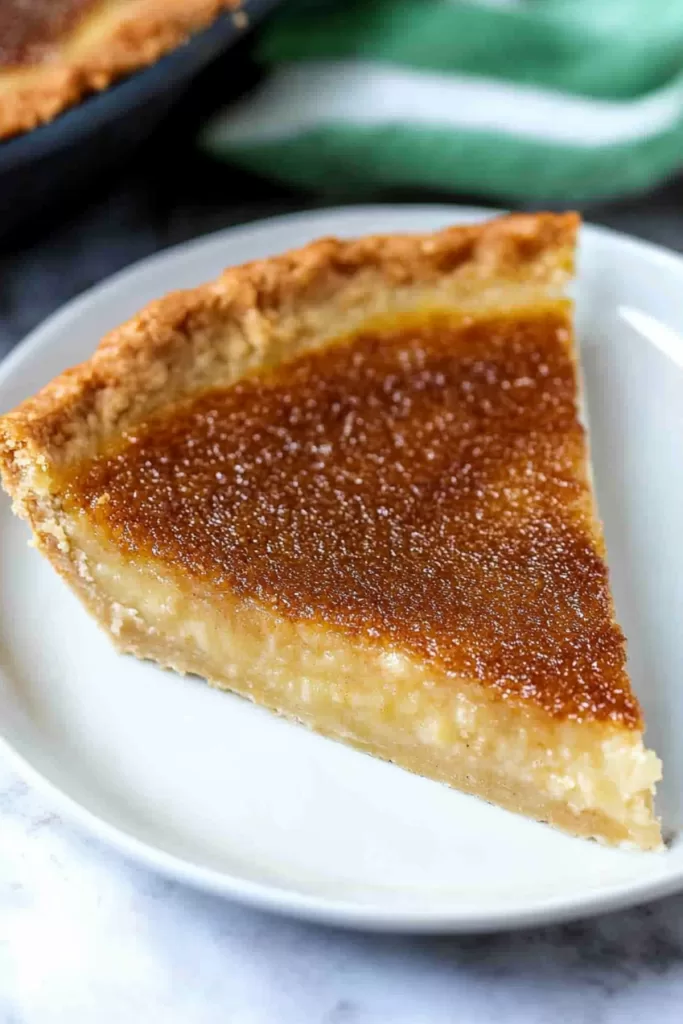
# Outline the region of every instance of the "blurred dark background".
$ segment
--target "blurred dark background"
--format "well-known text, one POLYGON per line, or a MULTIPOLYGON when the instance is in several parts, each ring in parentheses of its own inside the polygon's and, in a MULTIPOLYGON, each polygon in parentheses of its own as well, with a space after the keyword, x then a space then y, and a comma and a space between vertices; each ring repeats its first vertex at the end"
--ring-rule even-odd
MULTIPOLYGON (((39 206, 8 233, 0 232, 0 355, 4 354, 39 322, 72 297, 134 261, 169 246, 232 225, 282 213, 350 202, 441 202, 486 205, 490 202, 475 194, 453 196, 414 190, 348 197, 331 182, 325 196, 293 191, 240 172, 204 154, 196 144, 197 129, 210 114, 257 83, 260 73, 252 57, 254 33, 208 65, 176 101, 159 126, 120 164, 93 175, 46 211, 39 206)), ((585 218, 683 251, 683 183, 678 178, 653 193, 617 202, 583 206, 585 218)))

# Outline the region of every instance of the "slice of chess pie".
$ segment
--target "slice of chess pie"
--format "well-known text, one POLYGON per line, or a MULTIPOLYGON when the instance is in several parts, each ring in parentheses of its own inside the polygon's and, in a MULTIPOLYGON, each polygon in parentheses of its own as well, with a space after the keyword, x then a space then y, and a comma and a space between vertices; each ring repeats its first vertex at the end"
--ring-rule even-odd
POLYGON ((591 489, 585 435, 577 412, 577 356, 565 287, 572 272, 577 216, 543 214, 514 216, 426 235, 321 240, 298 251, 233 269, 203 287, 166 296, 104 339, 93 356, 0 420, 0 462, 4 484, 44 553, 121 650, 205 679, 380 758, 580 836, 653 850, 662 844, 651 801, 661 763, 642 743, 643 718, 626 673, 624 637, 615 620, 603 539, 591 489))

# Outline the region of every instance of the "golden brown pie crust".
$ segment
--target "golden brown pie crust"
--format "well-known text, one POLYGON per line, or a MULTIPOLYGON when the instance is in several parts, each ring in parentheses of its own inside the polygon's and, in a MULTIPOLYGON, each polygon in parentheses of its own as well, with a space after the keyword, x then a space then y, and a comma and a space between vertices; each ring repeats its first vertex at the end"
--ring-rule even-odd
POLYGON ((91 92, 103 90, 115 80, 152 63, 185 41, 194 33, 209 25, 222 11, 239 9, 242 0, 101 0, 92 11, 87 11, 72 33, 65 35, 48 59, 34 65, 0 67, 0 140, 32 129, 50 120, 91 92))
POLYGON ((323 239, 282 255, 228 269, 215 280, 193 289, 174 292, 148 305, 134 318, 105 336, 90 359, 61 375, 0 421, 0 464, 11 479, 27 457, 38 459, 52 470, 63 471, 93 454, 130 427, 176 401, 237 379, 249 370, 276 363, 362 325, 371 316, 412 308, 415 298, 478 313, 562 296, 573 271, 573 249, 580 219, 576 214, 518 214, 471 226, 459 226, 426 235, 370 236, 355 240, 323 239))

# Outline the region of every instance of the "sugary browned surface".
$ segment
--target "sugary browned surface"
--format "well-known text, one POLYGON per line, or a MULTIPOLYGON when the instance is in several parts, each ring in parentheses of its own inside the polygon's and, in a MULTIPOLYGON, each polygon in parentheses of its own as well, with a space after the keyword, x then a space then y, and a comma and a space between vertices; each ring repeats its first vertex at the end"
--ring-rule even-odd
POLYGON ((89 8, 93 7, 97 0, 0 0, 0 66, 19 65, 39 61, 49 56, 55 44, 73 27, 89 8))
POLYGON ((478 678, 507 696, 528 698, 558 717, 641 720, 625 676, 623 636, 613 621, 606 568, 592 536, 590 498, 584 476, 584 441, 575 406, 576 383, 567 313, 561 309, 467 324, 436 316, 368 331, 223 390, 210 393, 129 438, 125 448, 100 458, 71 483, 70 503, 88 510, 125 551, 150 554, 195 577, 262 601, 294 619, 322 621, 426 658, 454 673, 478 678))

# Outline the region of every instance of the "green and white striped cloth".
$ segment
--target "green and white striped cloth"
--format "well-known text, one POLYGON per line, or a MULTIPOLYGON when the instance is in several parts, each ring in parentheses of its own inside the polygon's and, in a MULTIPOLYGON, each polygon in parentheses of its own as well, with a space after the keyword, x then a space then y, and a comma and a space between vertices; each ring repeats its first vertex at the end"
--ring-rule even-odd
POLYGON ((683 166, 683 0, 337 0, 293 0, 268 26, 258 46, 258 57, 271 71, 257 91, 213 119, 202 134, 203 143, 217 156, 281 181, 326 190, 367 190, 390 186, 423 186, 438 190, 469 191, 505 199, 567 203, 623 194, 648 187, 683 166))

